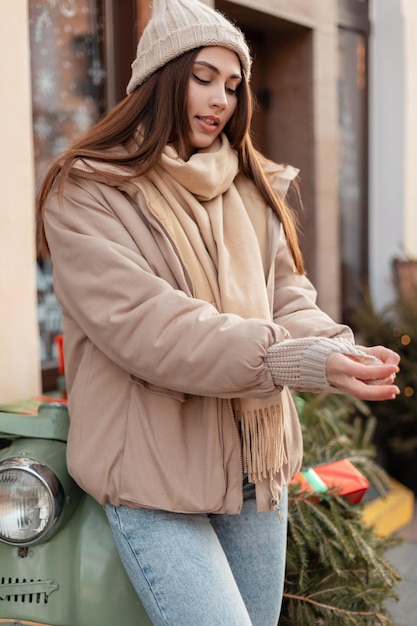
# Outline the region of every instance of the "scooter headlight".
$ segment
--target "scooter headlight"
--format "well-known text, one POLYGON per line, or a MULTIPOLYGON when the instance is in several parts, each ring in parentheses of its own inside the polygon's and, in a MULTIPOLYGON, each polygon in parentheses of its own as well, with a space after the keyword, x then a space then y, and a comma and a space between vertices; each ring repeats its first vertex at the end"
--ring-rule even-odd
POLYGON ((13 545, 29 545, 37 542, 48 535, 54 527, 62 512, 64 504, 64 493, 61 483, 53 472, 47 467, 33 460, 23 457, 6 460, 0 463, 0 541, 13 545))

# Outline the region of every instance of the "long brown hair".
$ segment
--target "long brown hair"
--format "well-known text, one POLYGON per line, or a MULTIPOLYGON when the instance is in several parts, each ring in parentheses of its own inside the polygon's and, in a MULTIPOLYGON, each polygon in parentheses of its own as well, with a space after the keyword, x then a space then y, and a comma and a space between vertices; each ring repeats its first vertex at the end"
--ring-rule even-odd
MULTIPOLYGON (((165 146, 169 143, 175 143, 180 157, 186 158, 186 140, 190 130, 187 112, 187 90, 194 60, 200 49, 196 48, 169 62, 154 73, 141 85, 115 107, 70 148, 52 164, 40 188, 37 205, 38 245, 40 254, 47 257, 49 250, 44 230, 43 217, 46 201, 54 185, 58 183, 58 193, 62 194, 65 181, 75 161, 80 158, 87 158, 89 162, 100 161, 132 167, 132 178, 150 171, 158 162, 165 146), (142 140, 138 143, 132 142, 140 125, 142 140), (120 146, 131 147, 126 151, 120 151, 120 146)), ((248 83, 244 75, 239 87, 237 108, 224 130, 232 147, 238 154, 241 171, 253 181, 265 200, 276 212, 282 224, 296 269, 300 274, 305 272, 298 241, 296 216, 273 190, 261 165, 262 157, 255 149, 251 140, 250 129, 253 107, 253 97, 248 83)), ((109 174, 109 179, 118 180, 123 177, 116 174, 109 174)))

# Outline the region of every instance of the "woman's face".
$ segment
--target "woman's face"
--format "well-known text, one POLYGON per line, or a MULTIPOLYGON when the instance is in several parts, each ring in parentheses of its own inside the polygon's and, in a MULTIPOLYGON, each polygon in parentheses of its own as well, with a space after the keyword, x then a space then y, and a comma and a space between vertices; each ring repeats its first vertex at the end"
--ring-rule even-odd
POLYGON ((187 138, 190 156, 196 149, 209 147, 222 131, 236 109, 238 96, 237 92, 242 79, 240 62, 237 54, 230 50, 222 47, 215 46, 203 48, 198 54, 194 62, 190 78, 187 97, 187 109, 190 128, 190 132, 187 138))

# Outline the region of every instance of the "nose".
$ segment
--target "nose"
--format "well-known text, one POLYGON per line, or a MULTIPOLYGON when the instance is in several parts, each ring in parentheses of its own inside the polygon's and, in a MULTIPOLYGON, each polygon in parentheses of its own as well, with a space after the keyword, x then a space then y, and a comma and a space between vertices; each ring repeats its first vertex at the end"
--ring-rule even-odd
POLYGON ((223 87, 218 87, 213 93, 211 99, 211 105, 218 108, 222 109, 222 110, 226 108, 228 104, 227 94, 225 88, 223 87))

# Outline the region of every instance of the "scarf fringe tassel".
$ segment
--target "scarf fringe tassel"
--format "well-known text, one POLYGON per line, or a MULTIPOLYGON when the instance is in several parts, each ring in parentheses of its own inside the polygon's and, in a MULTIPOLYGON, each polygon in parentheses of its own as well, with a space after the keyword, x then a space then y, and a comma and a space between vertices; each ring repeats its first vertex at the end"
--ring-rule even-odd
POLYGON ((278 473, 283 464, 287 463, 287 458, 284 447, 282 407, 279 405, 246 411, 238 410, 236 416, 241 426, 242 450, 244 471, 248 473, 248 482, 255 483, 267 478, 270 479, 274 474, 278 473))

